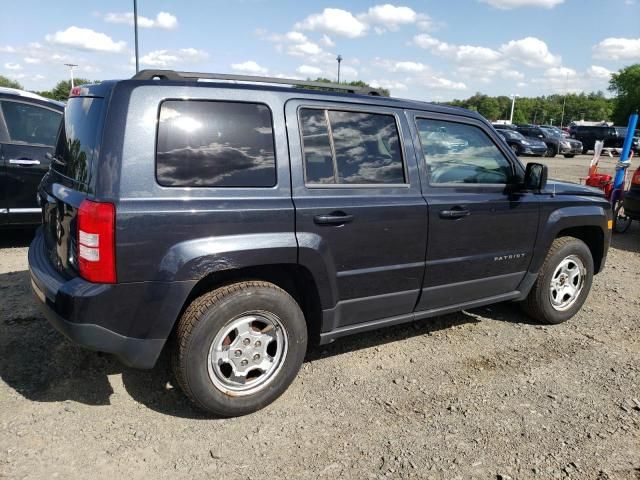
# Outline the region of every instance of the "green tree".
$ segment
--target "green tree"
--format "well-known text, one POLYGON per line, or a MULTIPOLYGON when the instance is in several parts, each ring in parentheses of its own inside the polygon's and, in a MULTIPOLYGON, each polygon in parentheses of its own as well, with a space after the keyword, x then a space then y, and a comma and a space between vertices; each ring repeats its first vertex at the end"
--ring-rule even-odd
MULTIPOLYGON (((45 97, 60 101, 65 101, 68 99, 71 88, 70 80, 63 80, 59 81, 53 89, 49 91, 41 91, 37 93, 45 97)), ((87 79, 80 78, 76 78, 74 81, 74 85, 80 85, 92 83, 97 83, 87 79)))
POLYGON ((640 64, 634 64, 620 70, 612 75, 609 86, 609 90, 616 94, 613 111, 613 118, 615 123, 621 125, 626 125, 630 114, 636 111, 640 108, 640 64))
POLYGON ((0 75, 0 87, 6 87, 18 89, 23 89, 23 86, 18 82, 10 79, 4 76, 0 75))

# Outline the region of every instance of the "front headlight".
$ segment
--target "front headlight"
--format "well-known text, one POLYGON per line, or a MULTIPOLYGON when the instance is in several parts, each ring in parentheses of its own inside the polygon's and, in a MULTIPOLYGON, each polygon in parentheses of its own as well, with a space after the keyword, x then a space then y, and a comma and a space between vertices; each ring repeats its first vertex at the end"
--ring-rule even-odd
POLYGON ((527 146, 531 144, 527 141, 522 141, 522 144, 527 146))

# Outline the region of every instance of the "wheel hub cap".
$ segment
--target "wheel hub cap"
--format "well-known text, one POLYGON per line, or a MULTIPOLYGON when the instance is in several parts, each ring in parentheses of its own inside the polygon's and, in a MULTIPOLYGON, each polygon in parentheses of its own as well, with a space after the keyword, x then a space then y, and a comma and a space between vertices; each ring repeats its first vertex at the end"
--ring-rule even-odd
POLYGON ((280 319, 274 314, 267 312, 247 313, 228 322, 218 333, 211 344, 208 356, 208 371, 211 381, 217 388, 225 393, 233 395, 246 395, 255 393, 265 387, 274 377, 282 365, 287 352, 287 339, 280 319))
POLYGON ((551 304, 553 308, 559 311, 564 311, 568 309, 575 303, 583 289, 586 276, 586 269, 581 259, 575 255, 571 255, 562 260, 554 272, 550 284, 549 292, 551 304))

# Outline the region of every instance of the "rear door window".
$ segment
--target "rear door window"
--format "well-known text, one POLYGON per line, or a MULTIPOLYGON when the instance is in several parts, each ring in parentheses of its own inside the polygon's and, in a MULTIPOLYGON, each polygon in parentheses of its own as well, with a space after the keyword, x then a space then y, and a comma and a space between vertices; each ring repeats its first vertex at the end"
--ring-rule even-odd
POLYGON ((50 109, 22 102, 10 101, 2 101, 0 104, 7 127, 9 136, 9 141, 13 143, 32 144, 38 145, 53 146, 55 143, 62 115, 61 113, 50 109))
POLYGON ((393 115, 362 112, 315 109, 300 109, 300 119, 304 152, 306 184, 405 184, 405 177, 401 145, 396 120, 393 115))
POLYGON ((266 105, 253 103, 195 100, 169 100, 162 103, 159 115, 157 142, 156 169, 157 182, 161 185, 171 187, 273 187, 276 183, 275 152, 271 112, 266 105))

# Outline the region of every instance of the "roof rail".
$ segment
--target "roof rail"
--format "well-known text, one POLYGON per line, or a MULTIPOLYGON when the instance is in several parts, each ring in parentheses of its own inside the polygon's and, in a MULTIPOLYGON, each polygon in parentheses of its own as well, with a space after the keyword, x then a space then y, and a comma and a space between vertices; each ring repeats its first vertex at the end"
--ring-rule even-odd
POLYGON ((232 82, 251 83, 259 83, 280 84, 301 87, 309 87, 315 89, 344 91, 349 93, 367 95, 382 96, 381 90, 370 87, 363 87, 340 84, 272 77, 242 75, 211 73, 187 72, 168 70, 160 70, 147 69, 139 71, 131 78, 137 80, 173 80, 177 81, 184 80, 197 80, 201 79, 212 80, 220 80, 232 82))

